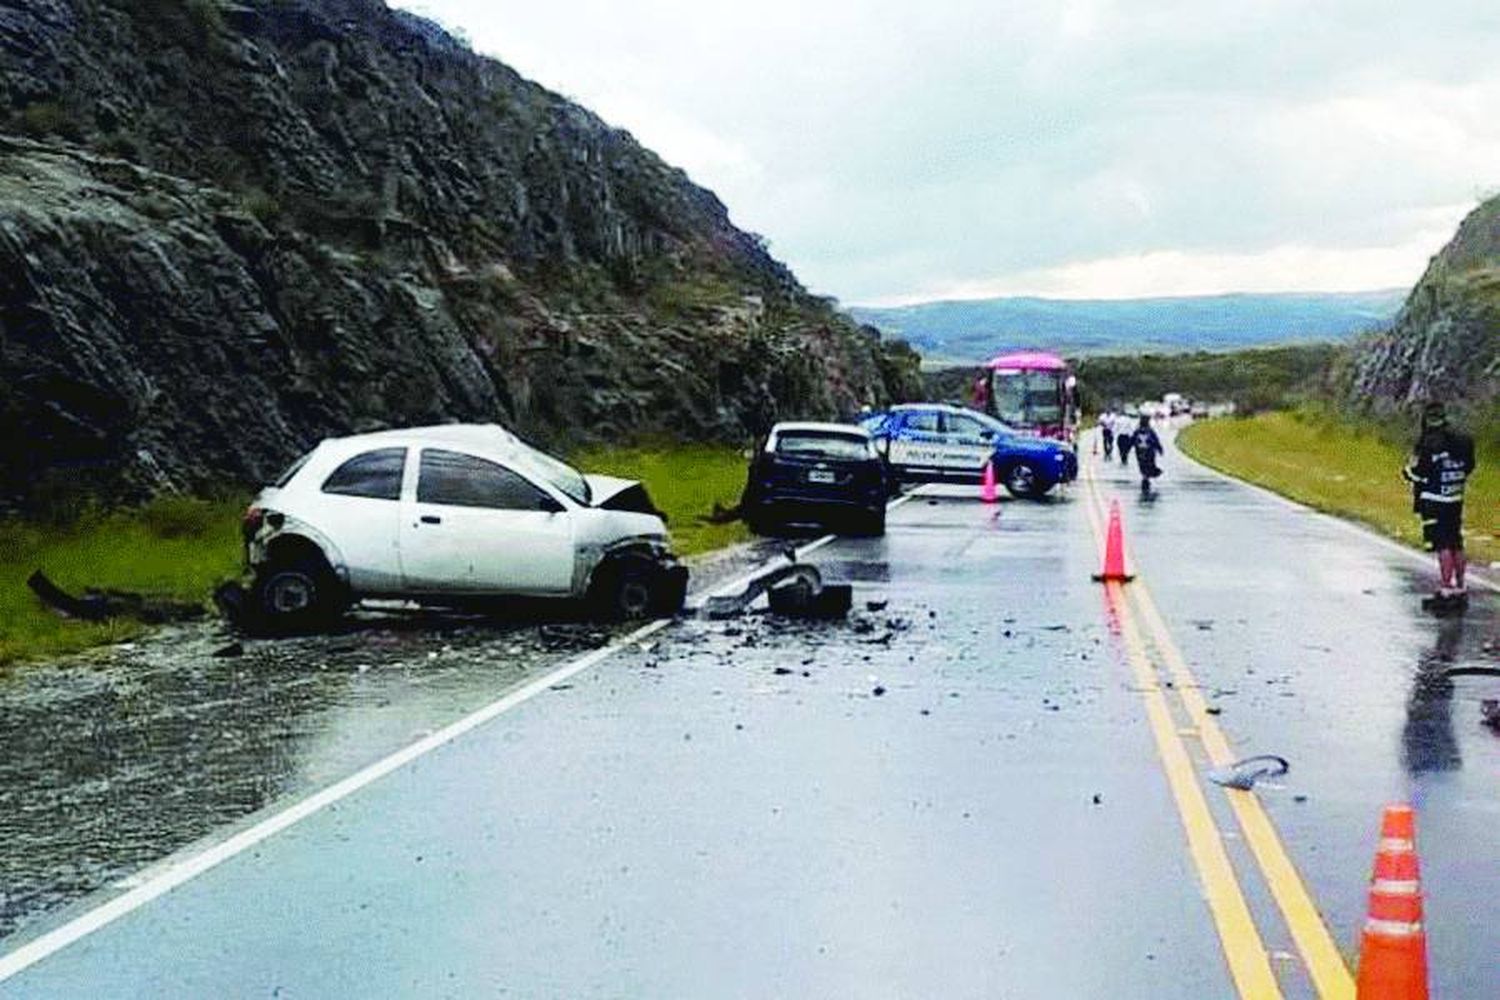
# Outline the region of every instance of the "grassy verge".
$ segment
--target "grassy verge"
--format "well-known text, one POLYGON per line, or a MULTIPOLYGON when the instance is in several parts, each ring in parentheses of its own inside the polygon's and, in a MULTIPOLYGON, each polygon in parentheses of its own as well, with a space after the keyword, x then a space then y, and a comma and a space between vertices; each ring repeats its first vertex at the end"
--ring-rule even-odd
MULTIPOLYGON (((1178 438, 1179 446, 1190 456, 1210 466, 1265 487, 1320 510, 1357 520, 1405 543, 1421 547, 1420 526, 1412 512, 1410 487, 1399 477, 1408 450, 1371 428, 1362 428, 1322 414, 1274 412, 1241 419, 1229 418, 1198 423, 1187 427, 1178 438)), ((1500 450, 1480 448, 1478 470, 1470 481, 1465 502, 1466 546, 1472 563, 1482 567, 1500 559, 1500 450)))
POLYGON ((19 521, 0 522, 0 664, 66 653, 130 637, 143 628, 134 622, 114 621, 92 624, 62 619, 38 601, 24 582, 38 568, 65 589, 76 592, 92 587, 124 590, 181 601, 206 601, 215 583, 240 573, 241 553, 238 525, 243 501, 206 501, 168 497, 138 509, 85 516, 63 527, 19 521))
POLYGON ((750 538, 744 523, 710 524, 704 520, 716 503, 729 508, 737 504, 745 482, 747 463, 740 450, 720 445, 676 445, 622 449, 591 449, 573 456, 573 461, 585 471, 641 480, 657 507, 667 514, 674 545, 678 554, 689 555, 725 546, 750 538))

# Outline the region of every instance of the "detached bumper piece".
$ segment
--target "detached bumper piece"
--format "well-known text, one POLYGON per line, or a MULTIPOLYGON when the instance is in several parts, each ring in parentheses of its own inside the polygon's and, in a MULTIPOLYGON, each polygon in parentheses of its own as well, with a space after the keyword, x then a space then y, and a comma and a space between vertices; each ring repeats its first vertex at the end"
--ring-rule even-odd
POLYGON ((739 594, 710 596, 702 606, 701 613, 708 618, 717 620, 741 615, 761 594, 766 596, 772 613, 789 617, 831 619, 845 617, 852 606, 852 587, 848 585, 824 585, 819 571, 813 566, 796 562, 794 556, 789 555, 787 562, 764 571, 749 581, 739 594))

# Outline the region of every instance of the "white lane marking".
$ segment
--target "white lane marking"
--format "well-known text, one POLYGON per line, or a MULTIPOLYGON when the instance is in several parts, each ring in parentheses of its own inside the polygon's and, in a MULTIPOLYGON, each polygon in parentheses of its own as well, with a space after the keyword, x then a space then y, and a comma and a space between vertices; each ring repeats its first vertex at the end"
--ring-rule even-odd
MULTIPOLYGON (((1206 473, 1257 493, 1288 508, 1318 517, 1368 541, 1376 543, 1405 557, 1410 561, 1429 568, 1433 557, 1378 533, 1364 525, 1311 507, 1259 485, 1238 478, 1200 462, 1176 447, 1174 437, 1173 448, 1176 456, 1206 473)), ((1491 591, 1500 593, 1500 582, 1494 581, 1470 568, 1466 574, 1468 581, 1491 591)))
POLYGON ((137 887, 44 934, 0 958, 0 983, 29 967, 211 869, 335 803, 405 765, 433 751, 568 678, 594 666, 616 652, 669 626, 674 619, 659 619, 638 628, 620 640, 578 658, 530 682, 469 715, 195 855, 175 863, 168 863, 157 875, 137 887))
MULTIPOLYGON (((232 858, 528 700, 556 684, 594 666, 620 650, 643 641, 674 623, 675 619, 658 619, 599 649, 586 654, 530 682, 444 728, 192 856, 165 863, 142 874, 142 881, 126 892, 45 933, 0 958, 0 983, 232 858)), ((838 539, 830 533, 796 550, 798 559, 838 539)), ((888 512, 917 495, 915 490, 888 503, 888 512)), ((769 561, 744 577, 737 587, 741 588, 767 565, 769 561)))

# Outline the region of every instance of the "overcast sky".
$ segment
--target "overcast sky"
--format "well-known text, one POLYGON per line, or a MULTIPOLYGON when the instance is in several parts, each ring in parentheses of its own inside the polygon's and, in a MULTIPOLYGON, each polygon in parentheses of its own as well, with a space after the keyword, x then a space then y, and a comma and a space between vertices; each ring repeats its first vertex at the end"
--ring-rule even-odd
POLYGON ((1007 294, 1098 297, 1278 290, 1351 290, 1410 285, 1480 196, 1500 189, 1500 3, 1322 0, 1167 0, 1163 2, 956 0, 412 0, 403 4, 463 33, 473 45, 624 128, 722 197, 737 225, 761 233, 810 289, 854 305, 1007 294))

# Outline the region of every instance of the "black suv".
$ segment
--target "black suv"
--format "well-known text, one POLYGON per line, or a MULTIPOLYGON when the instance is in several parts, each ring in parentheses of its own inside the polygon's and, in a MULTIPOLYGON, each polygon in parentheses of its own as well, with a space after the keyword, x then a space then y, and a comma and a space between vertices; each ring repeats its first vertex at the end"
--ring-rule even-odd
POLYGON ((781 423, 773 427, 764 444, 752 458, 741 506, 746 522, 756 534, 772 534, 792 523, 815 523, 842 533, 876 536, 884 535, 887 500, 890 494, 890 476, 869 432, 858 426, 823 423, 781 423))

